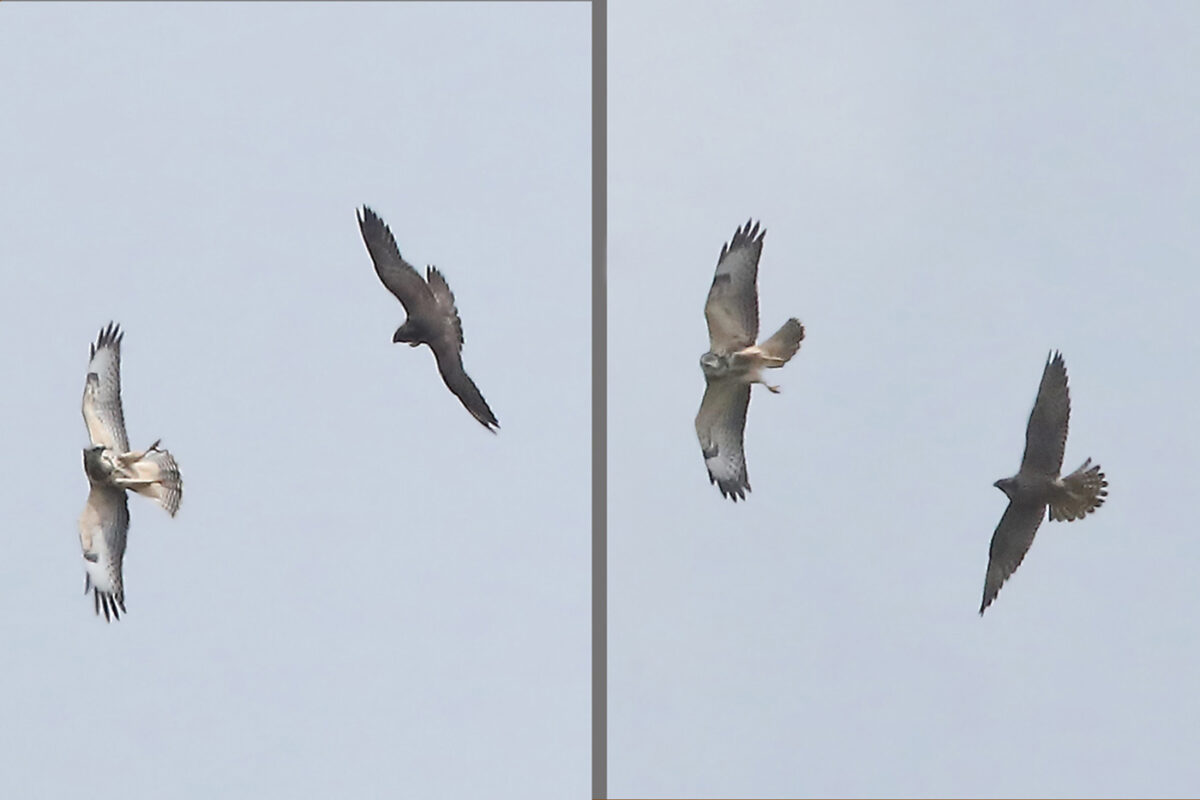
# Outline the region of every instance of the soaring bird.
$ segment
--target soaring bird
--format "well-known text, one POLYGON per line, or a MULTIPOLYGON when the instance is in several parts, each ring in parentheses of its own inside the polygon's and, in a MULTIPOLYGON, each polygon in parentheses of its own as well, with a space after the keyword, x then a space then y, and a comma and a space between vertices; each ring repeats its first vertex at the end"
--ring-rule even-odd
POLYGON ((110 322, 91 347, 82 403, 82 412, 92 445, 83 450, 84 468, 91 489, 79 524, 85 569, 85 594, 92 590, 97 616, 103 610, 106 620, 119 619, 119 612, 125 612, 122 565, 130 519, 127 504, 126 489, 153 499, 173 517, 179 509, 182 492, 182 481, 177 464, 169 452, 159 448, 160 440, 141 451, 129 451, 120 394, 120 347, 123 335, 118 326, 110 322))
POLYGON ((393 343, 403 342, 415 347, 426 343, 434 355, 438 369, 446 386, 458 397, 464 407, 488 430, 495 433, 499 423, 480 391, 464 370, 461 353, 464 340, 462 326, 455 303, 455 298, 441 272, 435 266, 428 266, 425 278, 412 266, 402 258, 390 229, 370 208, 365 206, 357 216, 361 233, 380 279, 386 288, 401 302, 406 312, 406 320, 393 334, 393 343))
POLYGON ((790 318, 767 341, 755 345, 759 330, 757 272, 766 230, 749 221, 736 230, 731 241, 722 247, 713 281, 706 302, 705 311, 711 347, 699 360, 707 385, 694 423, 711 482, 716 484, 723 495, 737 502, 750 490, 743 445, 744 431, 752 383, 762 384, 774 394, 781 390, 763 379, 764 368, 780 368, 795 355, 805 334, 804 326, 795 318, 790 318))
POLYGON ((1070 404, 1066 369, 1061 353, 1052 352, 1045 365, 1036 400, 1027 425, 1025 450, 1020 468, 1015 476, 998 480, 994 483, 1010 500, 992 538, 980 614, 993 602, 1002 586, 1022 562, 1049 507, 1049 519, 1072 521, 1081 519, 1101 506, 1107 494, 1105 474, 1088 458, 1076 471, 1065 477, 1060 477, 1068 431, 1070 404))

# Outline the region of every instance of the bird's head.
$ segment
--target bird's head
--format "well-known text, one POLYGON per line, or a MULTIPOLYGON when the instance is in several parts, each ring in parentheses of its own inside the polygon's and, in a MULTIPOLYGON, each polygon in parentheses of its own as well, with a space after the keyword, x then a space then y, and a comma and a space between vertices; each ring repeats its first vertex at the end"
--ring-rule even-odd
POLYGON ((393 343, 406 343, 413 347, 419 346, 423 340, 420 332, 410 318, 394 332, 393 339, 393 343))
POLYGON ((83 450, 83 458, 85 471, 89 478, 96 481, 106 481, 111 474, 114 466, 105 458, 106 447, 100 445, 93 445, 83 450))
POLYGON ((993 485, 1004 493, 1011 499, 1015 490, 1016 480, 1015 478, 1004 478, 995 481, 993 485))
POLYGON ((702 370, 707 377, 712 378, 721 377, 728 369, 728 358, 710 351, 701 356, 700 363, 702 370))

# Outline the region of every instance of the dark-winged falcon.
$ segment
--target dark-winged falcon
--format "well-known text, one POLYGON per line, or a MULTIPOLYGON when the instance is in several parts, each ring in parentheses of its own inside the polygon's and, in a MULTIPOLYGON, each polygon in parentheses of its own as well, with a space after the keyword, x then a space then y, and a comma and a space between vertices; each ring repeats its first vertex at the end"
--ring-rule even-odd
POLYGON ((393 342, 403 342, 415 347, 425 343, 434 354, 439 371, 445 384, 477 421, 494 434, 499 427, 499 423, 480 391, 465 371, 462 360, 463 332, 454 297, 445 279, 436 267, 429 265, 425 278, 402 257, 390 229, 370 208, 364 206, 358 216, 360 230, 381 283, 401 302, 406 312, 406 320, 393 334, 393 342))
POLYGON ((1051 353, 1045 365, 1038 392, 1027 426, 1025 451, 1018 474, 993 483, 1009 498, 1009 504, 992 536, 980 614, 993 602, 1004 583, 1022 562, 1049 508, 1049 519, 1071 521, 1081 519, 1101 506, 1107 495, 1107 481, 1098 464, 1092 465, 1090 457, 1076 471, 1065 477, 1060 477, 1068 431, 1070 403, 1066 369, 1061 353, 1051 353))

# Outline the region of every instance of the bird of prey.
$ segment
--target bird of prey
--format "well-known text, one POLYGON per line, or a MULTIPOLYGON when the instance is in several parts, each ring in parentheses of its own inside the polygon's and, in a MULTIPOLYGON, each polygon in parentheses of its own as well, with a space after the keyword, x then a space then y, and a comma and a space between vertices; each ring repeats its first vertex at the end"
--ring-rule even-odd
POLYGON ((125 612, 122 567, 130 518, 127 504, 126 489, 153 499, 173 517, 181 502, 182 483, 178 467, 170 452, 159 448, 160 439, 142 451, 129 451, 120 394, 120 346, 124 334, 111 322, 91 347, 82 403, 82 411, 91 443, 83 452, 84 468, 91 487, 79 525, 85 568, 85 593, 92 591, 97 616, 103 611, 106 620, 119 619, 120 612, 125 612))
POLYGON ((763 368, 780 368, 795 355, 804 337, 804 326, 792 317, 764 343, 755 344, 759 332, 757 270, 766 230, 749 221, 736 230, 731 241, 722 247, 713 281, 707 297, 705 311, 711 347, 699 360, 707 385, 694 423, 711 482, 716 484, 723 495, 737 502, 750 488, 743 446, 744 431, 752 384, 759 383, 775 394, 781 390, 763 380, 763 368))
POLYGON ((1003 584, 1022 562, 1049 507, 1049 519, 1072 521, 1080 519, 1099 508, 1107 495, 1105 474, 1088 458, 1076 471, 1065 477, 1060 477, 1068 431, 1070 404, 1066 369, 1061 353, 1053 352, 1048 358, 1027 427, 1025 451, 1018 474, 994 483, 1010 500, 992 538, 980 614, 993 602, 1003 584))
POLYGON ((428 266, 426 279, 402 257, 390 229, 369 207, 365 206, 357 216, 361 233, 377 273, 384 286, 401 302, 406 312, 406 320, 393 334, 393 343, 403 342, 415 347, 425 343, 433 353, 444 382, 476 420, 494 434, 500 425, 480 391, 464 370, 461 354, 464 338, 454 296, 441 272, 434 266, 428 266))

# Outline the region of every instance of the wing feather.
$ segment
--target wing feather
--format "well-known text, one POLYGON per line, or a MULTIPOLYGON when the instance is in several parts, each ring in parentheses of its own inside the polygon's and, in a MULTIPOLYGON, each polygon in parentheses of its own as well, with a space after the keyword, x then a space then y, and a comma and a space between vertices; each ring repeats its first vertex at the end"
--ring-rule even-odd
POLYGON ((128 451, 128 442, 123 414, 120 390, 120 350, 123 334, 118 325, 111 322, 99 334, 96 342, 90 347, 90 356, 82 403, 82 412, 92 444, 105 446, 119 452, 128 451))
POLYGON ((1070 400, 1065 366, 1061 353, 1052 353, 1046 363, 1036 399, 1027 425, 1026 444, 1020 472, 1055 477, 1061 472, 1069 424, 1070 400))
POLYGON ((429 287, 418 271, 402 258, 390 229, 371 208, 364 206, 357 216, 361 234, 371 257, 377 274, 384 285, 401 303, 409 316, 423 316, 433 313, 434 301, 429 287))
POLYGON ((750 385, 733 379, 709 380, 695 422, 696 430, 711 482, 717 485, 723 496, 731 498, 734 502, 745 497, 745 493, 751 490, 744 452, 744 431, 751 389, 750 385))
POLYGON ((705 312, 710 338, 710 348, 713 352, 727 353, 753 345, 757 339, 759 325, 758 312, 757 272, 766 230, 748 221, 746 225, 738 228, 731 241, 723 246, 705 307, 705 312))
POLYGON ((486 428, 494 433, 499 427, 498 421, 478 388, 465 371, 461 358, 460 344, 447 335, 429 345, 435 356, 439 372, 450 391, 457 396, 464 407, 486 428))
POLYGON ((1045 515, 1046 507, 1045 503, 1010 501, 995 531, 990 544, 989 560, 980 610, 980 615, 992 603, 1004 583, 1015 571, 1023 560, 1045 515))
POLYGON ((126 494, 121 488, 93 483, 79 525, 86 573, 85 590, 92 589, 97 616, 103 611, 106 620, 119 619, 120 613, 125 612, 122 571, 122 565, 129 524, 129 515, 126 494))
POLYGON ((441 272, 435 266, 428 266, 427 271, 427 284, 438 309, 451 333, 452 341, 460 352, 464 341, 461 320, 457 310, 454 295, 441 272))

